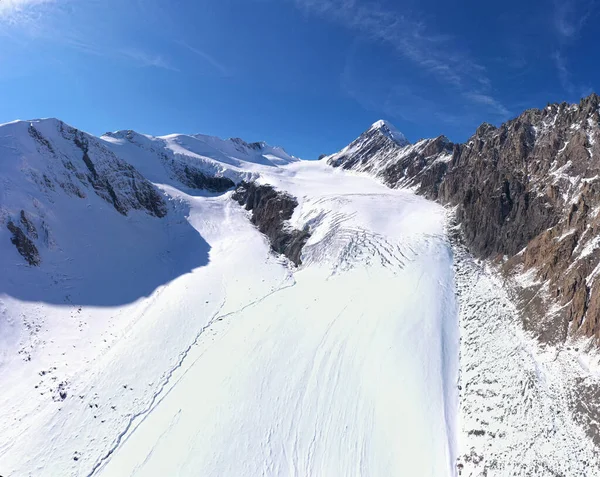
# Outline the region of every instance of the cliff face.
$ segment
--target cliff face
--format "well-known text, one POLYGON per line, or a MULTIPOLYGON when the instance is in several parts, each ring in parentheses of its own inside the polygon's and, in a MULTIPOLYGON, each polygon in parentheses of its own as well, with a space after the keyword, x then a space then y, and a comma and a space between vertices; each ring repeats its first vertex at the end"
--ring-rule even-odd
POLYGON ((299 230, 290 228, 286 223, 292 216, 294 210, 298 204, 295 198, 285 193, 277 191, 271 186, 242 182, 231 197, 241 205, 245 206, 246 210, 252 211, 251 222, 268 238, 273 251, 284 255, 297 266, 301 264, 301 250, 311 235, 307 230, 299 230))
POLYGON ((332 166, 373 173, 391 187, 409 187, 430 198, 456 207, 456 217, 467 245, 474 254, 482 258, 502 259, 505 272, 516 279, 529 317, 526 324, 542 338, 551 341, 564 340, 568 333, 580 333, 600 339, 600 282, 596 279, 600 269, 600 149, 599 142, 600 98, 594 93, 577 104, 550 105, 542 110, 531 109, 499 127, 483 124, 465 144, 452 145, 444 137, 420 141, 413 145, 399 145, 370 129, 347 148, 327 159, 332 166))

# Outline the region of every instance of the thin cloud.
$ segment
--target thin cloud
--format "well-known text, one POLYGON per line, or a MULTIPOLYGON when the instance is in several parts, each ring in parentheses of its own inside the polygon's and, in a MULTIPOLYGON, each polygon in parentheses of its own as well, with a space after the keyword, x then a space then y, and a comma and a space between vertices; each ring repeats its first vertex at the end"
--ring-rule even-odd
POLYGON ((53 0, 0 0, 0 18, 5 18, 20 14, 25 12, 29 8, 33 7, 37 5, 44 4, 53 3, 53 0))
POLYGON ((575 93, 575 88, 571 80, 571 75, 569 70, 567 67, 565 59, 559 51, 556 51, 552 56, 557 70, 559 79, 562 86, 565 90, 571 95, 575 93))
POLYGON ((383 8, 377 4, 360 2, 353 0, 293 0, 294 4, 305 13, 317 15, 356 31, 375 41, 380 41, 391 46, 400 54, 436 77, 441 82, 456 86, 461 86, 473 82, 488 85, 489 81, 485 74, 485 68, 472 60, 460 51, 449 49, 447 45, 451 42, 452 36, 431 34, 424 22, 383 8))
POLYGON ((175 72, 180 72, 179 68, 175 67, 168 59, 161 55, 136 48, 116 48, 109 45, 103 45, 82 40, 79 35, 73 36, 65 35, 56 40, 66 46, 83 54, 95 56, 112 60, 121 61, 135 67, 147 67, 163 69, 175 72))
POLYGON ((230 76, 229 69, 206 52, 194 47, 183 41, 179 41, 178 44, 196 55, 206 62, 208 63, 222 75, 225 76, 230 76))
MULTIPOLYGON (((306 14, 311 14, 339 24, 362 35, 371 40, 389 45, 399 54, 413 63, 416 67, 432 76, 442 85, 456 92, 472 104, 478 106, 485 106, 503 117, 509 116, 510 112, 502 103, 490 95, 491 81, 484 66, 479 64, 458 48, 452 48, 453 37, 448 35, 432 34, 424 21, 386 9, 375 3, 358 2, 357 0, 292 0, 296 7, 306 14)), ((360 94, 354 91, 352 96, 356 98, 360 94)))
POLYGON ((43 29, 41 25, 47 17, 69 0, 0 0, 0 35, 5 36, 13 36, 11 30, 27 31, 31 36, 37 36, 43 29))
POLYGON ((554 26, 559 38, 563 41, 567 41, 577 37, 587 21, 596 3, 591 0, 554 0, 554 26))
POLYGON ((142 67, 150 67, 168 70, 170 71, 179 72, 180 70, 174 66, 166 59, 160 55, 136 49, 127 49, 121 51, 114 56, 121 57, 127 61, 130 61, 137 66, 142 67))
POLYGON ((562 55, 560 51, 556 51, 552 56, 556 67, 560 83, 562 87, 570 96, 575 97, 578 95, 582 97, 589 95, 593 90, 592 86, 583 83, 575 84, 572 79, 573 76, 568 66, 566 58, 562 55))
POLYGON ((471 101, 483 105, 487 106, 498 115, 506 119, 511 115, 510 111, 502 104, 496 99, 489 95, 477 92, 468 92, 463 95, 471 101))

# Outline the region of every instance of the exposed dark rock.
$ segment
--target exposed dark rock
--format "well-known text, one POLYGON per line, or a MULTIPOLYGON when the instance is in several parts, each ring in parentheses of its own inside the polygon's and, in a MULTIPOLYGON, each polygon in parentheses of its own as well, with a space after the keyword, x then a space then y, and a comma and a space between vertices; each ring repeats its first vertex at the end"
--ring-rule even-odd
POLYGON ((49 152, 54 153, 54 149, 49 141, 32 125, 30 125, 28 129, 28 131, 32 138, 33 138, 42 146, 46 148, 49 152))
POLYGON ((24 210, 21 210, 20 215, 20 220, 22 224, 25 228, 27 235, 33 239, 37 239, 38 235, 37 230, 33 223, 27 217, 24 210))
POLYGON ((436 196, 438 188, 449 166, 455 146, 444 136, 422 140, 412 145, 405 143, 399 143, 379 128, 372 127, 339 153, 330 156, 328 163, 333 166, 365 172, 378 176, 385 184, 391 187, 416 187, 420 192, 429 197, 436 196))
MULTIPOLYGON (((89 139, 81 132, 73 129, 67 132, 73 135, 73 142, 83 152, 82 159, 89 171, 87 179, 98 195, 111 204, 120 213, 126 216, 129 209, 145 209, 152 215, 163 218, 167 212, 165 201, 156 188, 140 175, 133 166, 121 161, 113 160, 111 164, 111 169, 109 173, 99 173, 89 154, 89 139), (117 194, 112 183, 108 176, 108 174, 119 182, 121 194, 117 194)), ((112 158, 112 153, 107 150, 100 150, 104 154, 112 158)))
POLYGON ((300 265, 302 248, 310 237, 308 229, 303 230, 291 229, 285 223, 291 218, 294 210, 298 204, 295 198, 285 193, 275 190, 272 186, 253 183, 241 182, 231 197, 252 213, 251 222, 257 226, 260 232, 266 235, 274 252, 284 255, 296 265, 300 265))
POLYGON ((410 145, 398 145, 372 127, 345 149, 329 158, 331 166, 367 172, 379 176, 389 187, 410 187, 427 197, 455 207, 457 219, 467 246, 477 257, 507 260, 503 268, 507 275, 534 269, 540 285, 526 290, 529 327, 543 339, 553 341, 566 339, 567 331, 600 338, 600 279, 595 278, 600 266, 600 245, 595 239, 600 233, 600 98, 594 93, 575 105, 550 105, 543 109, 532 109, 498 127, 484 123, 465 144, 453 145, 444 136, 410 145), (560 310, 550 317, 548 310, 552 304, 561 305, 560 310))
POLYGON ((185 165, 182 173, 180 179, 187 187, 198 189, 203 189, 212 192, 224 192, 236 186, 235 184, 231 179, 224 177, 212 177, 205 174, 199 170, 191 166, 185 165))
POLYGON ((31 266, 38 266, 41 262, 38 250, 34 243, 26 235, 21 228, 13 223, 10 219, 7 224, 7 228, 12 234, 11 241, 16 247, 19 252, 31 266))

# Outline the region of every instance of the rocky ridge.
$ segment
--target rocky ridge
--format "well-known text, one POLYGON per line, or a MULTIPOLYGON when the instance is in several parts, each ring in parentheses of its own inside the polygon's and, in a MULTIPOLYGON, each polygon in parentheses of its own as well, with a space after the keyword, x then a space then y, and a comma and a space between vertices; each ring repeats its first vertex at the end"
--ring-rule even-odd
POLYGON ((561 342, 571 335, 583 335, 600 339, 600 244, 600 148, 599 143, 600 97, 593 93, 578 104, 552 104, 543 109, 531 109, 498 127, 483 123, 465 144, 452 144, 444 136, 423 140, 411 145, 398 144, 373 126, 347 147, 326 159, 330 165, 373 174, 391 187, 408 187, 429 198, 456 208, 456 221, 461 225, 462 235, 470 250, 478 257, 499 260, 507 276, 511 277, 519 290, 526 318, 526 326, 546 342, 561 342))
MULTIPOLYGON (((391 187, 406 187, 452 208, 459 232, 454 241, 464 243, 471 254, 492 263, 502 273, 496 282, 517 306, 504 315, 519 319, 525 330, 533 334, 544 349, 556 356, 550 361, 562 378, 569 375, 568 384, 560 383, 560 418, 578 424, 596 446, 600 445, 598 396, 600 385, 594 374, 587 370, 586 356, 597 356, 597 346, 600 342, 600 151, 600 96, 593 94, 576 104, 552 104, 543 109, 531 109, 498 127, 483 123, 465 144, 451 144, 443 137, 420 141, 413 145, 398 145, 371 128, 345 149, 327 158, 329 165, 373 174, 391 187)), ((495 370, 490 373, 475 373, 473 365, 468 365, 462 378, 464 388, 463 407, 467 417, 480 396, 486 396, 487 410, 491 391, 479 389, 482 383, 498 377, 497 367, 507 366, 507 360, 496 361, 496 356, 491 362, 495 370)), ((467 313, 478 312, 463 319, 464 326, 471 327, 462 346, 463 359, 467 359, 481 311, 493 302, 486 291, 484 302, 478 305, 467 305, 467 313)), ((557 394, 545 380, 546 367, 535 371, 540 387, 550 398, 544 412, 552 412, 557 394)), ((469 467, 498 469, 496 458, 483 460, 480 453, 462 457, 469 467)), ((468 303, 481 281, 476 279, 460 294, 468 303)), ((481 429, 468 437, 473 452, 486 437, 480 437, 481 429)), ((545 453, 541 452, 538 464, 548 471, 545 453)), ((508 366, 510 378, 515 380, 515 370, 508 366)), ((495 321, 493 329, 506 325, 495 321)), ((498 422, 508 422, 508 418, 501 416, 498 422)))

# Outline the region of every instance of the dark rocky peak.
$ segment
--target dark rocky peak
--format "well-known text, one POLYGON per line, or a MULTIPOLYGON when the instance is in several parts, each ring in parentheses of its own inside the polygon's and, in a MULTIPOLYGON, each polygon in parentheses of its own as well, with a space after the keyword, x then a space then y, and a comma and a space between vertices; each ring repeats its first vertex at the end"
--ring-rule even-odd
POLYGON ((482 138, 488 135, 493 132, 497 131, 497 128, 493 125, 489 123, 485 122, 484 121, 477 129, 475 133, 475 137, 482 138))
POLYGON ((232 138, 230 138, 229 141, 236 145, 248 148, 250 148, 250 146, 247 142, 240 138, 236 137, 232 138))
POLYGON ((416 147, 420 146, 420 150, 422 154, 426 157, 434 156, 443 152, 449 153, 449 154, 453 152, 454 145, 445 135, 441 135, 437 137, 432 139, 426 139, 422 140, 415 144, 416 147))
POLYGON ((591 94, 586 97, 582 98, 580 101, 580 107, 583 108, 589 106, 596 108, 600 107, 600 97, 597 93, 593 92, 591 94))
POLYGON ((248 146, 251 149, 259 151, 265 148, 266 147, 266 143, 261 141, 262 142, 257 142, 249 143, 248 146))
POLYGON ((242 146, 244 148, 256 151, 260 151, 267 147, 267 144, 263 141, 261 141, 249 143, 240 138, 235 137, 237 138, 231 138, 228 140, 238 146, 242 146))
POLYGON ((123 139, 132 140, 139 134, 132 130, 117 130, 119 131, 110 132, 106 132, 103 136, 119 139, 123 139))

